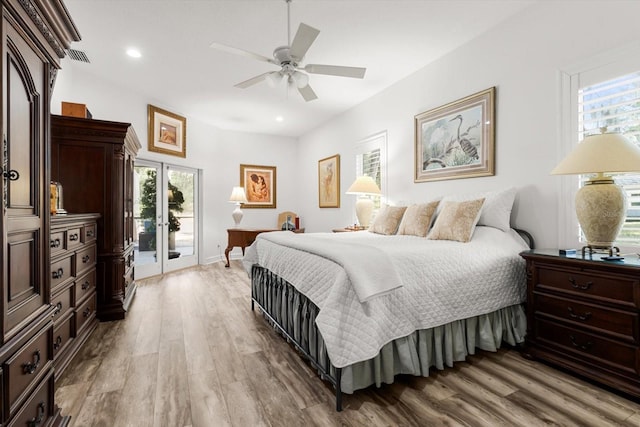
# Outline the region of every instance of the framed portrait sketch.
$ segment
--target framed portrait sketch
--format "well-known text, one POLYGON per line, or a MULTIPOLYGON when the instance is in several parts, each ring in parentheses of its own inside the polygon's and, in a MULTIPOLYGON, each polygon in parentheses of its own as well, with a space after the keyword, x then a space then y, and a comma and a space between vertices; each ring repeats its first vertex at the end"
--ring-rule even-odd
POLYGON ((148 105, 148 151, 172 155, 182 157, 186 157, 186 118, 159 108, 152 105, 148 105))
POLYGON ((336 155, 319 160, 318 165, 318 177, 319 207, 322 208, 340 208, 340 157, 337 153, 336 155))
POLYGON ((495 127, 495 86, 483 91, 415 116, 415 182, 420 182, 486 176, 494 175, 495 127))
POLYGON ((240 184, 245 190, 247 202, 242 204, 242 208, 276 208, 276 167, 272 166, 263 166, 240 164, 240 184))

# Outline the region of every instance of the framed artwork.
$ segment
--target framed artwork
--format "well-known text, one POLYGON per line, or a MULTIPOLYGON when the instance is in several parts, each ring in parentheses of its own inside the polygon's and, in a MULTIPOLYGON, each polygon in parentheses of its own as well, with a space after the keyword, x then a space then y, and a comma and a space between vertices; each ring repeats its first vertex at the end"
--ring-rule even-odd
POLYGON ((340 157, 337 153, 336 155, 325 158, 318 161, 318 177, 319 207, 322 208, 340 208, 340 157))
POLYGON ((247 202, 242 204, 242 208, 276 208, 276 167, 272 166, 263 166, 240 164, 240 184, 245 190, 247 202))
POLYGON ((148 105, 148 151, 172 155, 182 157, 186 157, 186 118, 159 108, 152 105, 148 105))
POLYGON ((494 175, 495 127, 495 86, 483 91, 415 116, 415 182, 421 182, 487 176, 494 175))

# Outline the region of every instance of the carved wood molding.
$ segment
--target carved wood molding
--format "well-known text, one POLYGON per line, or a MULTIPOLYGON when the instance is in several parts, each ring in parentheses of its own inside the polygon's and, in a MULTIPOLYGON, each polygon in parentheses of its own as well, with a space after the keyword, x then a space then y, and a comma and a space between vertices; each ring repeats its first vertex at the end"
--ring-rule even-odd
POLYGON ((61 59, 66 55, 64 48, 60 44, 49 27, 42 18, 38 10, 31 0, 17 0, 20 4, 52 48, 61 59))

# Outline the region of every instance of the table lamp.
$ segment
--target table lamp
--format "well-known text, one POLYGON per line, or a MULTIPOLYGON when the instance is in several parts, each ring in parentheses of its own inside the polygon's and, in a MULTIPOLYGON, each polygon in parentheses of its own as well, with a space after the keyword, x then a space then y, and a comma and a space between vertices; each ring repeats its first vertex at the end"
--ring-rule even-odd
POLYGON ((618 255, 619 249, 613 245, 626 218, 627 203, 625 192, 622 187, 616 185, 612 177, 603 174, 640 171, 640 149, 620 133, 603 133, 588 136, 573 149, 553 170, 550 174, 596 174, 585 183, 576 194, 575 202, 577 218, 587 241, 587 246, 583 247, 582 254, 588 249, 590 254, 596 249, 605 249, 609 251, 609 259, 621 259, 618 255))
POLYGON ((233 189, 229 201, 236 204, 236 207, 232 214, 235 223, 235 227, 238 227, 243 217, 243 213, 240 208, 241 203, 246 203, 247 201, 244 188, 239 186, 233 187, 233 189))
POLYGON ((373 179, 368 176, 359 176, 345 193, 359 196, 356 202, 356 215, 360 226, 367 228, 372 215, 373 207, 373 200, 368 196, 372 195, 381 194, 381 191, 373 179))

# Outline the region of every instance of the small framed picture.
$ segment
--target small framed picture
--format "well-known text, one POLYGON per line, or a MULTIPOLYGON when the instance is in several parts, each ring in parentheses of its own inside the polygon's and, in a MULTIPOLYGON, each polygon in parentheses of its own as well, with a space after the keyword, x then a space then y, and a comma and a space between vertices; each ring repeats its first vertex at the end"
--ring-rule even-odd
POLYGON ((148 151, 172 155, 180 157, 186 157, 186 118, 159 108, 152 105, 148 105, 148 151))
POLYGON ((340 157, 337 153, 336 155, 319 160, 318 165, 318 176, 319 208, 340 208, 340 157))
POLYGON ((276 208, 276 166, 264 166, 240 164, 240 184, 245 190, 247 202, 242 204, 242 208, 276 208))

